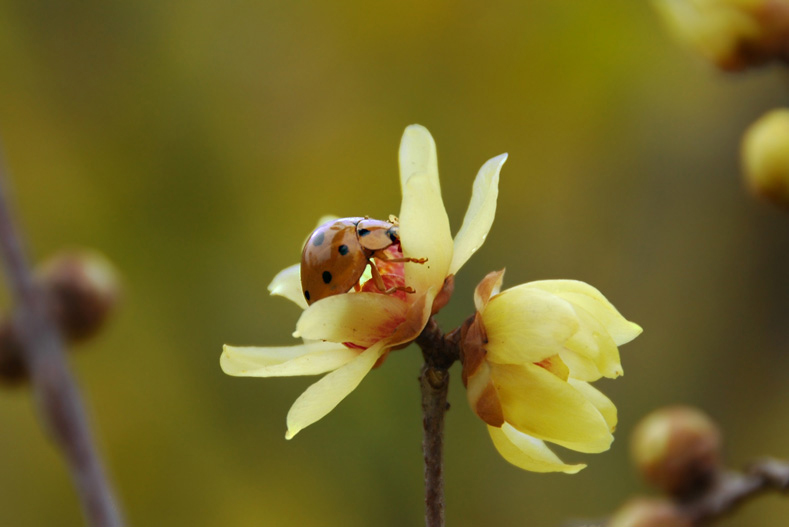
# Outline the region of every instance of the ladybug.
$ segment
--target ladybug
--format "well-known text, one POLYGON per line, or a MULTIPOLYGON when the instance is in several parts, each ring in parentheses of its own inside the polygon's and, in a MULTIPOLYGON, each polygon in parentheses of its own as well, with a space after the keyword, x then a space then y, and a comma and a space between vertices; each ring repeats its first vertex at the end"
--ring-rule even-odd
POLYGON ((354 288, 359 289, 359 281, 369 263, 376 288, 387 295, 397 291, 414 292, 413 288, 400 286, 386 289, 381 275, 372 259, 374 257, 387 262, 404 262, 425 263, 427 258, 390 258, 384 251, 388 248, 400 243, 399 228, 396 218, 390 216, 390 221, 377 220, 364 217, 351 217, 338 219, 327 222, 315 229, 308 239, 303 249, 301 261, 301 280, 304 297, 309 305, 328 296, 345 293, 354 288))

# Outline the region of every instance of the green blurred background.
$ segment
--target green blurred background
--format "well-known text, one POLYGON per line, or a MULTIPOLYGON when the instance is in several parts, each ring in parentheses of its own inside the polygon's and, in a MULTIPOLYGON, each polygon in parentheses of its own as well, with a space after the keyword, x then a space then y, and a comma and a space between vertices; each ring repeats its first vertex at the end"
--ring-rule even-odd
MULTIPOLYGON (((495 451, 481 422, 469 411, 456 366, 450 393, 445 468, 448 525, 559 525, 573 518, 601 518, 642 487, 627 460, 627 436, 641 415, 663 404, 682 402, 702 406, 724 426, 728 459, 736 467, 763 453, 789 458, 789 217, 747 195, 739 178, 738 149, 743 128, 771 107, 788 104, 785 72, 769 68, 739 76, 722 75, 671 40, 648 4, 631 0, 447 2, 145 1, 140 2, 0 0, 0 131, 13 179, 15 205, 33 257, 40 260, 63 247, 86 246, 104 251, 122 271, 125 288, 123 308, 101 336, 80 348, 71 360, 92 417, 93 427, 130 524, 141 526, 403 526, 423 523, 417 348, 397 352, 330 415, 289 442, 283 439, 288 406, 314 379, 236 379, 224 375, 217 364, 222 344, 287 345, 300 310, 286 300, 268 296, 266 286, 279 270, 297 261, 302 241, 321 214, 385 216, 398 210, 397 148, 404 126, 416 122, 428 127, 436 139, 445 201, 454 230, 459 228, 477 169, 489 158, 506 151, 497 218, 486 244, 460 273, 454 301, 439 317, 450 329, 471 312, 473 287, 486 272, 506 266, 505 286, 545 278, 576 278, 595 285, 646 332, 622 350, 624 378, 597 383, 621 409, 617 439, 609 452, 594 456, 562 452, 565 461, 590 463, 579 476, 531 474, 509 466, 495 451)), ((83 522, 63 461, 41 432, 29 391, 0 390, 0 526, 77 526, 83 522)), ((721 525, 789 526, 789 504, 764 497, 721 525)))

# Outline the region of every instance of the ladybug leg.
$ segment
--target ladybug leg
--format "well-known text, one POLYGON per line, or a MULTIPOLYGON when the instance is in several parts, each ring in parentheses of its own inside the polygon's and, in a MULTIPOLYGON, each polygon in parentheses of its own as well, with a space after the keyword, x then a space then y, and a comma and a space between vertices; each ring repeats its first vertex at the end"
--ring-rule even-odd
POLYGON ((397 258, 392 258, 387 255, 384 251, 376 251, 373 255, 374 257, 386 262, 395 263, 403 263, 407 262, 414 263, 423 264, 429 260, 426 258, 411 258, 407 257, 397 258))
POLYGON ((387 289, 384 282, 382 277, 377 267, 372 259, 369 262, 371 269, 372 277, 377 288, 380 291, 384 294, 391 294, 397 291, 403 291, 407 293, 412 294, 416 292, 413 288, 405 286, 400 286, 392 287, 387 289))

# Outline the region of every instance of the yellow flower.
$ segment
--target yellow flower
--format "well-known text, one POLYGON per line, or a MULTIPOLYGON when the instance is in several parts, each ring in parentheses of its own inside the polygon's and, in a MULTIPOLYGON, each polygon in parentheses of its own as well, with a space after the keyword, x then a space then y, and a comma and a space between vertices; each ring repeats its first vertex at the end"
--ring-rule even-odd
POLYGON ((545 440, 579 452, 594 453, 608 450, 617 419, 616 408, 610 400, 588 383, 603 377, 615 378, 623 373, 617 347, 635 338, 642 331, 640 327, 624 319, 596 288, 582 282, 569 280, 554 280, 530 282, 499 292, 503 277, 503 270, 487 275, 475 290, 476 317, 466 331, 462 347, 463 377, 471 407, 486 424, 496 448, 507 461, 521 468, 537 472, 579 472, 585 464, 566 465, 545 445, 545 440))
POLYGON ((775 58, 786 60, 786 43, 789 36, 789 1, 785 0, 653 0, 656 7, 670 28, 680 40, 693 47, 708 60, 724 70, 739 70, 762 63, 775 58))
POLYGON ((368 291, 330 296, 307 306, 302 294, 298 264, 287 268, 277 275, 268 288, 272 294, 286 297, 305 309, 297 323, 294 335, 305 340, 301 345, 269 348, 225 346, 220 361, 222 369, 229 375, 259 377, 328 374, 307 389, 295 402, 288 413, 286 438, 290 439, 302 429, 322 418, 355 388, 372 368, 381 361, 390 350, 405 346, 420 334, 431 315, 445 299, 434 302, 444 286, 445 280, 454 274, 482 244, 492 224, 495 213, 500 168, 506 160, 506 154, 493 158, 483 165, 474 182, 471 201, 461 228, 453 241, 441 196, 435 144, 429 132, 423 126, 413 125, 406 128, 400 145, 399 158, 402 199, 399 217, 401 249, 405 257, 428 258, 425 264, 397 264, 406 285, 414 290, 413 294, 386 295, 368 291))

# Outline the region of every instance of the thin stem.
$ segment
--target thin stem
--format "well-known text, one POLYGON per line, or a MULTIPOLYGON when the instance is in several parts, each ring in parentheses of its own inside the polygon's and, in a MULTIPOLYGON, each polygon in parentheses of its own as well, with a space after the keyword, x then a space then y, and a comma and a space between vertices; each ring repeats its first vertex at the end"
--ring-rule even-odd
POLYGON ((5 265, 6 276, 17 303, 14 322, 20 345, 21 357, 29 373, 44 427, 62 450, 68 464, 79 495, 88 525, 99 527, 114 527, 122 525, 120 515, 90 434, 87 420, 78 391, 65 362, 62 341, 47 312, 45 299, 34 282, 11 215, 5 194, 5 175, 3 161, 0 157, 0 252, 5 265))
POLYGON ((449 407, 447 400, 449 381, 449 368, 459 357, 459 343, 460 332, 456 330, 447 335, 443 335, 434 319, 431 318, 416 342, 421 348, 425 361, 420 374, 420 382, 422 398, 423 422, 423 450, 425 466, 425 521, 427 527, 441 527, 445 526, 444 511, 445 507, 443 477, 443 442, 444 416, 449 407))
POLYGON ((444 519, 443 454, 443 440, 444 418, 448 406, 447 401, 449 374, 447 370, 435 368, 425 364, 421 370, 420 381, 422 396, 423 422, 423 448, 425 467, 425 522, 427 527, 441 527, 445 526, 444 519))

